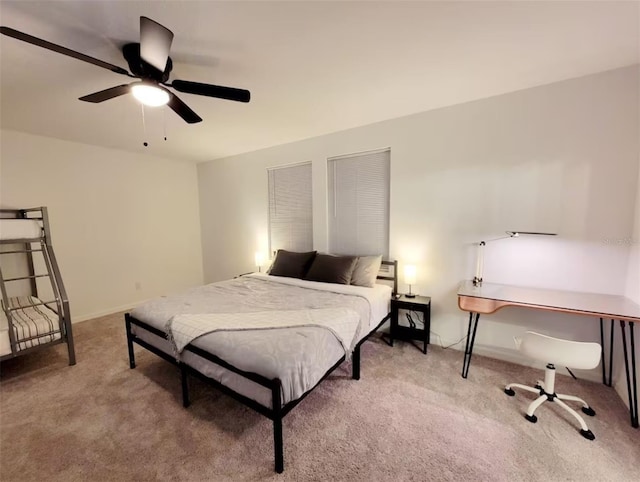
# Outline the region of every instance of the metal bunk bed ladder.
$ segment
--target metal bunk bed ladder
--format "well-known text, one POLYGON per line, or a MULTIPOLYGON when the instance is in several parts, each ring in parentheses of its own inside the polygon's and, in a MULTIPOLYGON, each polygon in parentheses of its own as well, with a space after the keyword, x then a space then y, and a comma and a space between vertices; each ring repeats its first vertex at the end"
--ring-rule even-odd
POLYGON ((0 353, 0 361, 35 351, 58 343, 67 343, 68 349, 69 365, 76 365, 75 355, 68 299, 51 242, 50 226, 46 206, 28 209, 0 209, 0 219, 14 219, 31 220, 41 223, 41 231, 38 237, 23 237, 3 239, 7 236, 0 237, 0 244, 23 246, 23 248, 0 251, 0 255, 19 254, 26 255, 28 275, 5 278, 0 264, 0 289, 2 297, 2 309, 6 318, 11 353, 0 353), (8 297, 7 283, 29 281, 31 296, 15 297, 8 297), (39 299, 37 281, 41 277, 49 280, 54 299, 45 301, 39 299), (40 253, 47 273, 35 273, 34 253, 40 253), (55 323, 49 317, 49 313, 56 318, 55 323))

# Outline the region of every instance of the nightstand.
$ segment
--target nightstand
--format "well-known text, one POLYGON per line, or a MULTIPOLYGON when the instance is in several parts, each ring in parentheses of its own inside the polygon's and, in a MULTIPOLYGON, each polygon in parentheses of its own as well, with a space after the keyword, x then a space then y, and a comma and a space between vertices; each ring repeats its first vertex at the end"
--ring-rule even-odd
POLYGON ((410 341, 419 349, 421 348, 413 343, 414 340, 422 341, 423 345, 422 350, 425 355, 427 352, 427 346, 430 341, 430 321, 431 301, 431 297, 417 296, 410 298, 403 295, 399 298, 392 298, 391 303, 391 321, 389 338, 391 347, 394 340, 403 340, 410 341), (399 310, 404 310, 422 314, 422 318, 418 319, 415 327, 399 325, 399 310))

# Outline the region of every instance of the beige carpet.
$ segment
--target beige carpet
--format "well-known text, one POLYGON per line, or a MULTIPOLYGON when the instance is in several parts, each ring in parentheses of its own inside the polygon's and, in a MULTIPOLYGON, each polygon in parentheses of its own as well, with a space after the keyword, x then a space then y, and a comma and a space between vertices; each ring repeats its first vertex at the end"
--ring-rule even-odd
POLYGON ((599 384, 559 377, 559 391, 585 397, 598 413, 587 421, 597 438, 593 443, 580 437, 575 422, 550 403, 538 410, 539 423, 532 425, 523 418, 523 411, 534 394, 519 394, 513 399, 501 392, 506 381, 534 382, 540 374, 535 370, 475 356, 468 380, 460 378, 462 353, 433 347, 427 357, 411 346, 400 342, 392 349, 378 339, 365 343, 362 353, 362 380, 353 382, 348 371, 339 369, 284 419, 285 472, 279 476, 273 472, 272 422, 195 379, 192 384, 192 407, 182 409, 179 376, 174 366, 136 346, 138 368, 129 370, 122 315, 113 315, 75 325, 78 365, 67 367, 65 345, 2 364, 0 422, 0 480, 5 481, 32 480, 36 481, 167 480, 204 481, 241 480, 581 480, 640 480, 640 431, 630 428, 627 410, 614 391, 599 384))

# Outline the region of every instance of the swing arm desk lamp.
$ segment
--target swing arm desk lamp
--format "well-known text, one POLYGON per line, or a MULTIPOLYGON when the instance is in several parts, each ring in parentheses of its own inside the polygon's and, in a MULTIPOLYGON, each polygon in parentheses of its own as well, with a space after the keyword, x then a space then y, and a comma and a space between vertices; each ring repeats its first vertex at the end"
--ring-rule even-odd
POLYGON ((518 237, 521 235, 531 235, 554 236, 558 234, 554 233, 539 232, 517 231, 504 231, 508 235, 501 237, 479 242, 477 246, 476 267, 476 274, 473 279, 473 283, 476 287, 482 285, 483 279, 484 255, 484 248, 487 243, 499 240, 518 237))

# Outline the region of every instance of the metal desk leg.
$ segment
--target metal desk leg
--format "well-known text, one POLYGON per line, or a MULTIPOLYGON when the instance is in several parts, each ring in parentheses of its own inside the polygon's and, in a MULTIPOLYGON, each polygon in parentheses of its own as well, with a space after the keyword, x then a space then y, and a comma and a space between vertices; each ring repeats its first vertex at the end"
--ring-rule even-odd
POLYGON ((624 358, 625 369, 630 415, 631 425, 635 428, 639 428, 638 411, 637 378, 636 367, 634 329, 634 323, 628 322, 629 328, 631 359, 631 376, 630 374, 629 359, 628 354, 625 325, 627 322, 620 320, 624 358))
POLYGON ((604 337, 603 318, 600 318, 600 327, 601 349, 601 355, 602 377, 602 383, 606 385, 606 369, 605 364, 604 341, 604 337))
POLYGON ((634 414, 632 424, 633 428, 640 428, 639 420, 638 403, 637 382, 636 363, 634 329, 635 324, 631 322, 628 322, 630 333, 631 364, 632 368, 633 387, 634 409, 634 414))
POLYGON ((607 386, 611 387, 612 383, 613 356, 614 346, 614 321, 612 318, 610 326, 611 329, 609 343, 610 341, 609 352, 609 369, 608 380, 606 374, 606 354, 605 350, 604 329, 604 322, 603 318, 600 318, 600 326, 601 348, 602 381, 607 386))
POLYGON ((463 362, 462 375, 463 378, 467 378, 468 373, 470 365, 473 348, 475 340, 476 332, 480 315, 479 313, 475 313, 475 321, 473 317, 474 313, 470 311, 469 319, 469 323, 464 358, 463 362))
POLYGON ((610 338, 609 361, 609 374, 607 386, 612 387, 612 378, 613 362, 614 340, 614 321, 615 320, 611 319, 610 328, 610 338))

